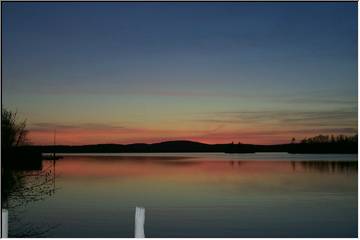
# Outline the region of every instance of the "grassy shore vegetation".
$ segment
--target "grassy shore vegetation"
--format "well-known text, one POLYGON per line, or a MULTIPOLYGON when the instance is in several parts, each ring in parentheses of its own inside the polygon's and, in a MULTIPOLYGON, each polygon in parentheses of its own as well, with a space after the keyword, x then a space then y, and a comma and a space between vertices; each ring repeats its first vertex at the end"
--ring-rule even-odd
POLYGON ((1 128, 2 132, 1 136, 2 144, 2 149, 6 151, 14 147, 24 145, 28 142, 27 138, 27 134, 28 132, 26 129, 26 120, 19 120, 17 116, 17 112, 13 112, 4 108, 2 108, 1 123, 1 128))
POLYGON ((42 165, 41 152, 31 147, 27 137, 26 120, 20 120, 16 112, 2 108, 1 120, 2 160, 1 169, 2 179, 1 183, 2 185, 2 208, 8 209, 11 214, 9 225, 13 228, 19 227, 19 229, 14 231, 17 235, 9 235, 12 237, 39 237, 49 229, 40 229, 32 224, 23 222, 18 216, 17 212, 19 207, 23 207, 30 202, 37 201, 42 199, 54 193, 53 182, 55 177, 52 173, 52 168, 48 167, 44 169, 42 165))

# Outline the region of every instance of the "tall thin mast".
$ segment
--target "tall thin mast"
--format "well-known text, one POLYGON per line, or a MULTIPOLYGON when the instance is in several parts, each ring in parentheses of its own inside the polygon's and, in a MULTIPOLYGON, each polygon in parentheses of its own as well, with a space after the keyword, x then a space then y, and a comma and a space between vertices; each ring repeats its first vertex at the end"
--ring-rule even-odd
POLYGON ((55 150, 56 142, 56 128, 54 131, 54 146, 53 161, 53 193, 55 193, 55 188, 56 188, 55 184, 56 178, 56 172, 55 174, 56 168, 55 166, 56 162, 55 150))
POLYGON ((55 153, 56 139, 56 128, 54 131, 54 151, 53 155, 55 158, 55 153))

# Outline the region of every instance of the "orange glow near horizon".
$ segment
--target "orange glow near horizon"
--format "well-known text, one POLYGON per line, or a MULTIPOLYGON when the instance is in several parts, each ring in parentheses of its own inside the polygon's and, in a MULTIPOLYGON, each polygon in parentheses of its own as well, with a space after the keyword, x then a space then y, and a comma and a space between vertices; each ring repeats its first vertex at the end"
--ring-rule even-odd
MULTIPOLYGON (((320 134, 338 134, 328 130, 322 131, 311 130, 285 131, 276 130, 268 132, 260 129, 232 130, 226 130, 214 132, 208 131, 196 131, 184 129, 179 130, 153 129, 142 129, 138 128, 130 129, 121 128, 93 129, 57 129, 56 138, 56 144, 61 145, 75 145, 98 144, 112 143, 119 144, 144 143, 153 143, 178 140, 186 140, 200 142, 209 144, 239 142, 253 144, 274 144, 289 143, 294 136, 298 140, 320 134)), ((30 129, 29 135, 29 139, 32 144, 39 145, 53 145, 54 130, 48 130, 30 129)))

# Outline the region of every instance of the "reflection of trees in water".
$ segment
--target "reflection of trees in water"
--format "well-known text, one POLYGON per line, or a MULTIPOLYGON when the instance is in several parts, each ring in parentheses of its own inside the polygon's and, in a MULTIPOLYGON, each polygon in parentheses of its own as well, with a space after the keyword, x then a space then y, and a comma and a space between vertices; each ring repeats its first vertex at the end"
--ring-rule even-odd
POLYGON ((175 167, 173 166, 180 167, 186 167, 196 165, 198 165, 204 163, 200 161, 184 161, 180 160, 174 161, 167 161, 159 160, 155 162, 158 164, 160 164, 164 166, 175 167))
MULTIPOLYGON (((358 164, 357 161, 293 161, 285 162, 284 160, 283 165, 290 163, 293 171, 300 170, 312 171, 328 173, 357 173, 358 168, 358 164)), ((231 167, 241 167, 242 164, 246 162, 242 161, 228 161, 231 167)), ((245 161, 249 163, 255 163, 250 161, 245 161)), ((276 163, 280 163, 282 162, 278 162, 276 163)))
POLYGON ((302 161, 298 162, 291 162, 292 167, 295 172, 297 165, 299 165, 304 169, 308 171, 314 171, 328 173, 334 172, 339 173, 356 173, 358 169, 358 165, 357 161, 302 161))
POLYGON ((10 214, 9 220, 10 232, 9 230, 10 237, 39 237, 54 228, 56 226, 49 226, 45 228, 40 228, 30 223, 26 222, 20 217, 24 211, 24 207, 31 202, 40 201, 54 194, 55 192, 55 163, 49 164, 39 170, 21 171, 7 169, 3 172, 6 200, 4 204, 7 209, 8 207, 10 214))
POLYGON ((54 195, 55 189, 55 183, 54 166, 50 165, 40 170, 22 171, 6 171, 11 179, 11 182, 8 183, 8 189, 6 189, 7 195, 7 200, 8 208, 15 208, 26 204, 32 202, 42 200, 48 196, 54 195))
POLYGON ((243 163, 240 161, 231 161, 233 160, 229 161, 230 165, 233 167, 235 167, 237 164, 239 166, 243 163))

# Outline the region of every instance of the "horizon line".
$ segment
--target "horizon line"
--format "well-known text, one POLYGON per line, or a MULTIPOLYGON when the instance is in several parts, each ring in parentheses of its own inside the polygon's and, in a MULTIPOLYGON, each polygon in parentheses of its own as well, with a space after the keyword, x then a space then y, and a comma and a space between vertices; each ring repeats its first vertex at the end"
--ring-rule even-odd
MULTIPOLYGON (((246 143, 238 141, 238 142, 233 141, 228 143, 206 143, 198 141, 181 139, 177 140, 172 140, 156 142, 152 143, 138 142, 124 144, 122 143, 104 143, 84 144, 58 144, 54 145, 48 144, 29 144, 24 146, 47 146, 45 147, 54 146, 84 146, 105 145, 120 145, 124 146, 135 145, 151 145, 164 143, 175 142, 182 142, 197 143, 205 145, 224 145, 231 144, 238 145, 236 144, 249 145, 269 146, 280 145, 293 144, 297 144, 301 143, 299 141, 295 142, 279 143, 266 144, 246 143)), ((340 135, 347 136, 354 136, 358 135, 357 133, 356 134, 352 134, 346 135, 342 134, 340 135)), ((330 135, 322 135, 325 136, 332 136, 330 135)), ((341 136, 339 135, 334 135, 337 136, 341 136)))

